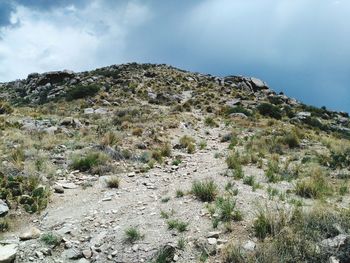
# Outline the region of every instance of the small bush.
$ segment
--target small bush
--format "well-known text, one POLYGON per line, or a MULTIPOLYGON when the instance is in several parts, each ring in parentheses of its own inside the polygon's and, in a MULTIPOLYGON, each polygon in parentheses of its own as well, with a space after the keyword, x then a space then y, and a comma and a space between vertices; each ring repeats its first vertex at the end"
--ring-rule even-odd
POLYGON ((101 141, 101 144, 104 146, 114 146, 118 143, 120 142, 120 138, 116 133, 109 131, 111 132, 107 132, 103 137, 101 141))
POLYGON ((204 202, 210 202, 214 200, 217 194, 218 188, 214 181, 212 180, 207 180, 200 182, 201 181, 197 181, 193 182, 192 187, 192 193, 200 200, 204 202))
POLYGON ((265 209, 260 207, 258 210, 257 216, 255 220, 254 219, 253 227, 255 234, 255 236, 261 239, 263 239, 270 235, 274 236, 279 233, 279 232, 283 227, 289 223, 290 219, 290 215, 283 209, 281 209, 277 211, 275 211, 266 207, 265 209))
POLYGON ((175 255, 176 250, 175 247, 168 245, 166 245, 157 251, 156 255, 154 256, 154 260, 149 263, 168 263, 173 262, 173 259, 175 255))
POLYGON ((82 171, 88 171, 94 167, 98 166, 99 165, 104 165, 107 161, 107 156, 101 153, 95 152, 93 152, 88 154, 84 157, 75 157, 72 162, 71 167, 74 169, 82 171))
POLYGON ((265 171, 265 175, 270 183, 275 183, 279 181, 280 181, 281 178, 279 174, 280 169, 277 161, 272 161, 274 160, 270 161, 269 161, 268 165, 268 169, 265 171))
POLYGON ((223 252, 223 263, 246 263, 247 261, 244 251, 239 244, 230 244, 228 247, 227 246, 223 252))
POLYGON ((165 143, 167 144, 162 145, 160 149, 160 152, 163 157, 170 157, 171 155, 172 149, 170 143, 165 143))
POLYGON ((93 96, 97 94, 99 92, 100 88, 98 85, 94 84, 91 84, 87 86, 79 85, 74 86, 69 89, 66 94, 66 100, 71 101, 77 99, 93 96))
POLYGON ((238 153, 236 152, 229 154, 226 159, 226 163, 227 163, 229 169, 235 169, 240 166, 240 158, 238 153))
POLYGON ((176 197, 179 198, 183 197, 184 196, 184 192, 181 190, 177 190, 176 193, 176 197))
POLYGON ((125 233, 124 241, 127 243, 133 243, 144 238, 144 237, 138 229, 134 227, 129 227, 131 228, 126 229, 124 235, 125 233))
POLYGON ((141 127, 136 127, 138 128, 134 128, 132 131, 132 135, 140 137, 140 135, 141 137, 143 133, 143 129, 141 127))
POLYGON ((7 218, 1 218, 0 221, 0 232, 5 232, 9 230, 9 223, 7 218))
POLYGON ((115 176, 111 176, 113 177, 108 178, 106 181, 107 186, 110 188, 119 188, 120 182, 120 181, 119 177, 115 176))
POLYGON ((300 141, 298 135, 294 132, 289 132, 282 137, 282 142, 287 145, 290 147, 288 148, 296 148, 300 146, 300 141))
POLYGON ((254 186, 255 184, 255 176, 251 175, 252 176, 247 176, 243 178, 243 183, 250 186, 254 186))
POLYGON ((258 105, 257 109, 261 115, 266 116, 277 119, 281 119, 282 117, 282 112, 279 107, 273 105, 269 103, 263 103, 259 105, 258 105))
POLYGON ((52 246, 56 246, 61 242, 61 238, 53 233, 44 233, 41 237, 41 241, 42 241, 47 245, 52 246))
POLYGON ((206 148, 207 146, 207 142, 203 140, 199 143, 199 148, 202 150, 206 148))
POLYGON ((226 222, 233 220, 237 221, 241 221, 242 219, 242 215, 240 211, 236 209, 236 201, 230 198, 229 198, 219 197, 221 198, 217 198, 216 203, 217 211, 218 209, 219 218, 221 221, 226 222))
POLYGON ((173 220, 169 220, 167 221, 168 227, 168 229, 171 230, 175 229, 179 232, 183 232, 187 230, 188 224, 188 223, 175 219, 171 219, 173 220))
POLYGON ((188 146, 188 145, 192 144, 196 143, 195 142, 194 138, 193 138, 189 136, 185 135, 181 137, 179 142, 181 147, 183 148, 187 148, 188 146))
POLYGON ((320 198, 324 196, 325 195, 329 194, 331 189, 329 184, 328 183, 323 171, 319 168, 313 168, 310 173, 312 174, 307 178, 301 180, 296 183, 295 190, 296 194, 302 197, 311 198, 320 198))
POLYGON ((5 114, 9 114, 13 112, 13 110, 9 103, 8 103, 4 101, 0 100, 0 115, 5 114))
POLYGON ((250 110, 246 109, 242 106, 238 105, 239 106, 231 107, 225 107, 224 109, 224 113, 227 115, 229 115, 233 113, 242 113, 247 116, 252 116, 252 112, 250 110))
POLYGON ((219 126, 213 118, 208 116, 209 117, 206 117, 204 122, 206 126, 213 127, 217 127, 219 126))
POLYGON ((191 137, 186 135, 180 138, 180 144, 181 148, 186 148, 188 153, 192 154, 193 153, 194 153, 196 147, 195 146, 195 140, 191 137))

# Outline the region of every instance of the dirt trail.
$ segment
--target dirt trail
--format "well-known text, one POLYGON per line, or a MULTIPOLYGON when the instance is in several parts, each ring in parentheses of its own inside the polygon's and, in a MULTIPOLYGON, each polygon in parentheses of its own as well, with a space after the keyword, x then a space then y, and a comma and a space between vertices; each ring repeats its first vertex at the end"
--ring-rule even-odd
MULTIPOLYGON (((127 174, 119 175, 121 179, 121 187, 115 190, 107 188, 105 184, 105 177, 100 177, 92 187, 65 190, 64 195, 54 194, 49 207, 30 225, 34 225, 44 232, 53 232, 62 235, 66 244, 66 249, 62 248, 52 250, 51 255, 43 255, 42 259, 38 259, 38 252, 44 245, 38 240, 31 240, 20 243, 20 252, 16 262, 71 262, 77 261, 68 259, 73 251, 93 250, 93 262, 147 262, 162 245, 170 244, 176 245, 180 237, 186 238, 187 244, 186 248, 177 252, 179 262, 197 262, 201 252, 195 245, 200 238, 206 238, 208 232, 214 231, 208 212, 204 204, 188 194, 180 198, 176 198, 176 190, 189 191, 193 181, 208 178, 213 178, 223 191, 224 185, 232 179, 222 176, 226 170, 225 158, 215 158, 215 153, 226 154, 228 144, 219 142, 219 135, 220 129, 211 129, 211 135, 190 133, 185 128, 175 132, 173 138, 174 142, 185 133, 190 134, 198 140, 204 140, 208 143, 205 150, 198 150, 193 154, 188 154, 178 150, 173 150, 173 155, 181 154, 184 158, 180 166, 173 166, 171 163, 156 167, 148 172, 133 175, 127 174), (160 216, 162 210, 170 214, 170 219, 179 219, 189 223, 187 231, 180 234, 172 230, 168 230, 167 220, 160 216), (133 244, 125 244, 124 239, 124 231, 129 227, 137 227, 144 235, 144 239, 133 244), (168 197, 169 201, 165 202, 168 197)), ((252 192, 251 187, 236 181, 235 186, 240 190, 237 199, 237 205, 244 217, 244 221, 234 223, 233 232, 236 239, 246 235, 246 226, 253 216, 252 209, 255 201, 266 197, 265 191, 259 190, 252 192)), ((247 168, 246 173, 258 175, 262 172, 254 168, 247 168)), ((223 233, 219 235, 222 243, 226 243, 227 234, 223 233)), ((20 228, 10 235, 17 236, 27 225, 20 228)))

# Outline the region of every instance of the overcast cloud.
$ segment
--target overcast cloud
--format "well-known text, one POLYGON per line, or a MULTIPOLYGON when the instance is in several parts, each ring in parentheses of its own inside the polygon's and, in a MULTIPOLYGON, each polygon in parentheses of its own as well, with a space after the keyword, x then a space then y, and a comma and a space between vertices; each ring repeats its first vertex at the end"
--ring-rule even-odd
POLYGON ((258 77, 268 82, 272 88, 310 104, 327 107, 333 109, 350 111, 350 1, 346 0, 179 0, 129 0, 74 0, 0 0, 0 82, 26 77, 27 73, 64 69, 71 69, 76 71, 92 69, 97 67, 134 61, 141 62, 166 63, 185 69, 220 75, 238 74, 258 77))

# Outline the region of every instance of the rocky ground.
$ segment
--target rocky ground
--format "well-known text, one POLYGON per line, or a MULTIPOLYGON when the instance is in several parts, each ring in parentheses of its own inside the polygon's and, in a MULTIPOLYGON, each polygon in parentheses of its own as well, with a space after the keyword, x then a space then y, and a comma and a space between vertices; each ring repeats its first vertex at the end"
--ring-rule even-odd
POLYGON ((0 93, 8 100, 0 102, 1 167, 0 174, 0 227, 3 232, 0 249, 0 262, 153 262, 158 263, 179 262, 349 262, 350 227, 349 196, 350 161, 349 122, 348 114, 307 106, 282 94, 276 94, 263 82, 255 78, 231 77, 221 78, 183 71, 164 65, 147 65, 127 64, 80 73, 58 72, 31 75, 26 79, 0 85, 0 93), (214 187, 202 197, 193 189, 198 182, 208 185, 211 181, 214 187))

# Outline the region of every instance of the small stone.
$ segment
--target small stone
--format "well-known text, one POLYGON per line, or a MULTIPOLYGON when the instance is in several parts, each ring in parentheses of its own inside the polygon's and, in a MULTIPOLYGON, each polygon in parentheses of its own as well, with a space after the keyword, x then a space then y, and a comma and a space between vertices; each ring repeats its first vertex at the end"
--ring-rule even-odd
POLYGON ((44 256, 42 252, 40 251, 35 251, 35 253, 36 257, 40 259, 44 259, 44 256))
POLYGON ((92 251, 90 249, 86 249, 82 251, 83 256, 87 259, 91 258, 92 256, 92 251))
POLYGON ((332 256, 329 258, 329 263, 339 263, 340 262, 336 257, 332 256))
POLYGON ((208 238, 207 240, 210 245, 214 245, 217 244, 217 239, 215 238, 208 238))
POLYGON ((221 231, 212 231, 214 232, 209 232, 207 236, 207 238, 217 238, 215 239, 219 238, 219 236, 221 233, 221 231))
POLYGON ((179 257, 178 255, 174 255, 173 261, 176 261, 174 262, 178 261, 179 257))
POLYGON ((73 183, 72 183, 64 183, 60 185, 65 189, 75 189, 79 187, 75 184, 73 183))
POLYGON ((135 244, 134 246, 133 244, 132 250, 135 252, 139 250, 139 245, 135 244))
POLYGON ((27 240, 39 238, 41 234, 41 231, 35 227, 31 227, 30 229, 23 233, 19 236, 20 240, 24 241, 27 240))
POLYGON ((55 193, 60 193, 60 194, 64 193, 64 189, 62 185, 54 185, 54 188, 53 186, 55 193))
POLYGON ((137 174, 135 172, 131 172, 130 174, 129 172, 127 176, 129 177, 133 177, 137 174))
POLYGON ((73 248, 71 248, 67 250, 63 252, 63 253, 62 257, 68 259, 79 259, 83 256, 81 252, 77 249, 73 248))
POLYGON ((254 242, 250 240, 248 240, 248 241, 244 243, 242 247, 243 247, 244 250, 249 251, 254 251, 256 246, 255 242, 254 242))

